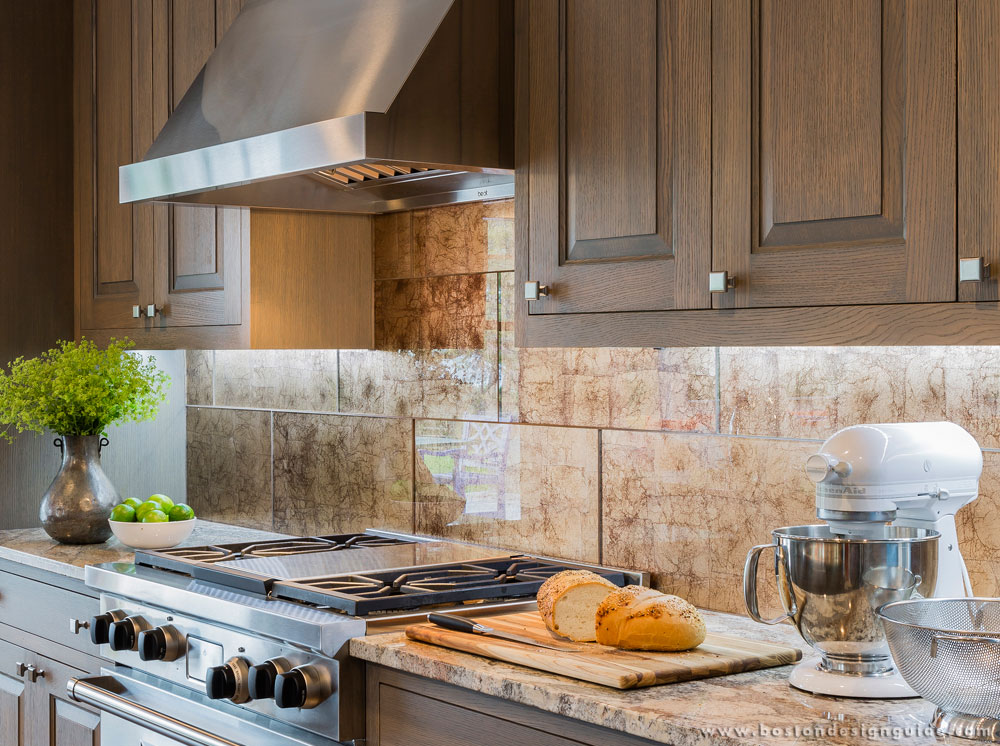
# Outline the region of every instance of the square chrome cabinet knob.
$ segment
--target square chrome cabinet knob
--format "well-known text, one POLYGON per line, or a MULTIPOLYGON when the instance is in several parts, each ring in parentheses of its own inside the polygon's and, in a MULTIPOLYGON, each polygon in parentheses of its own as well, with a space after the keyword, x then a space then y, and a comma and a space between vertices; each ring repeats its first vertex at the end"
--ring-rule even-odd
POLYGON ((525 283, 525 299, 530 301, 539 299, 540 297, 549 295, 549 287, 541 284, 537 281, 530 281, 525 283))
POLYGON ((711 272, 709 276, 709 292, 715 294, 722 294, 727 292, 735 286, 735 279, 729 275, 727 271, 720 271, 718 272, 711 272))
POLYGON ((981 257, 973 257, 959 259, 959 282, 981 282, 989 279, 990 273, 990 265, 981 257))

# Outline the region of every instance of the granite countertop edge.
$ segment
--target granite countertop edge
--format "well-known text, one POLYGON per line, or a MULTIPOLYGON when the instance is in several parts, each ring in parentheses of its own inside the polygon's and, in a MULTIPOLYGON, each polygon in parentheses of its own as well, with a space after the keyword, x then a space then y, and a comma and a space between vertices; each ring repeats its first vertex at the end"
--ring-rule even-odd
MULTIPOLYGON (((790 665, 667 685, 627 690, 619 690, 407 639, 402 631, 352 639, 350 654, 365 661, 453 685, 651 741, 686 746, 717 744, 727 746, 774 746, 806 742, 848 745, 898 741, 891 737, 872 737, 870 728, 909 728, 921 731, 904 742, 911 744, 942 743, 926 725, 934 706, 921 699, 884 701, 839 699, 816 696, 789 687, 790 665), (832 735, 817 728, 855 728, 855 733, 832 735), (762 733, 758 726, 767 726, 770 730, 762 733)), ((738 615, 704 611, 709 631, 807 648, 790 625, 766 628, 738 615)), ((945 739, 949 743, 972 744, 976 741, 945 739)))

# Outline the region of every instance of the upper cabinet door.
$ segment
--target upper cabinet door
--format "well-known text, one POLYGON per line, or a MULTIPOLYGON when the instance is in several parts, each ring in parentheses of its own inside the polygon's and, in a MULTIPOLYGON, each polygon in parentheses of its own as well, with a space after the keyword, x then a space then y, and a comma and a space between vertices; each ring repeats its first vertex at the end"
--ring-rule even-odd
POLYGON ((518 124, 519 216, 527 214, 527 251, 522 253, 518 278, 548 286, 550 294, 530 303, 530 314, 551 314, 708 308, 711 222, 711 5, 703 0, 521 0, 518 15, 518 124))
POLYGON ((944 0, 713 0, 714 213, 713 218, 713 269, 729 271, 736 287, 715 299, 716 308, 953 301, 956 297, 956 86, 955 3, 944 0))
POLYGON ((153 130, 151 100, 152 76, 151 44, 152 8, 150 0, 75 2, 75 164, 74 175, 76 239, 79 262, 79 325, 85 334, 88 329, 137 328, 143 321, 133 317, 133 306, 152 303, 153 269, 152 265, 153 207, 149 205, 120 205, 118 198, 118 166, 141 158, 152 142, 153 130))
MULTIPOLYGON (((164 326, 198 326, 240 324, 243 318, 245 256, 249 251, 249 217, 246 209, 191 206, 158 205, 154 207, 156 304, 160 314, 153 324, 164 326)), ((242 0, 152 0, 154 12, 153 39, 153 99, 155 132, 159 131, 200 71, 222 36, 241 9, 242 0)))

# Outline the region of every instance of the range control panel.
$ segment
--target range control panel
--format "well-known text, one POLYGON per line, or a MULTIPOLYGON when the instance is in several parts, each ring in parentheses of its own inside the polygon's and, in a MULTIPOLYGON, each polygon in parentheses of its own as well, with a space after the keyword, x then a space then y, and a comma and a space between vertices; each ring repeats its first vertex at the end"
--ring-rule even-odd
MULTIPOLYGON (((339 720, 341 665, 339 661, 219 623, 179 615, 160 608, 123 598, 101 594, 101 613, 90 620, 89 629, 91 642, 100 647, 103 656, 121 664, 199 691, 210 699, 227 700, 274 718, 327 735, 336 731, 339 720)), ((363 683, 351 666, 351 685, 360 687, 363 683)))

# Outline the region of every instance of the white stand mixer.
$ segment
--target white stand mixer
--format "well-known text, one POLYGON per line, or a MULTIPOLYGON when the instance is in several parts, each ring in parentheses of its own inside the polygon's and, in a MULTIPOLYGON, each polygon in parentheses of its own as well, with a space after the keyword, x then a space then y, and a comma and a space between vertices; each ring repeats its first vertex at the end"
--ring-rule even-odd
MULTIPOLYGON (((888 525, 939 531, 937 579, 932 598, 969 597, 973 595, 968 573, 958 546, 954 513, 978 497, 978 483, 982 470, 982 452, 976 440, 962 427, 948 422, 861 425, 845 428, 832 435, 817 453, 808 458, 805 471, 816 486, 817 517, 827 523, 832 533, 855 539, 875 538, 888 525)), ((897 673, 880 676, 859 676, 818 669, 815 660, 804 660, 792 672, 789 683, 804 690, 837 696, 885 698, 917 696, 897 673)))

